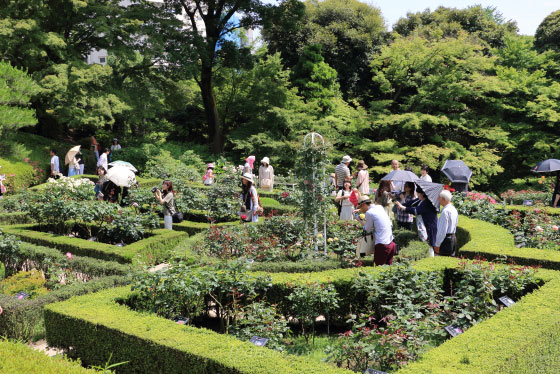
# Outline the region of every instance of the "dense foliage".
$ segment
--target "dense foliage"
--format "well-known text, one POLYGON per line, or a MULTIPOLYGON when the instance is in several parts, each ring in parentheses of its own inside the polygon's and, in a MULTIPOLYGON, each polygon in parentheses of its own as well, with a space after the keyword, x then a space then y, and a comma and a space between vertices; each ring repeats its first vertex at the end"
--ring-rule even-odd
POLYGON ((189 147, 211 162, 211 152, 223 154, 236 162, 248 153, 268 155, 278 171, 292 170, 296 164, 295 153, 304 135, 313 130, 322 133, 333 146, 328 156, 333 162, 346 152, 370 165, 372 177, 384 174, 391 159, 396 158, 416 170, 423 163, 436 170, 449 158, 461 158, 474 170, 473 184, 495 187, 504 179, 525 174, 528 167, 543 159, 558 157, 560 70, 558 55, 558 11, 544 19, 534 38, 518 35, 515 21, 505 19, 496 8, 470 7, 463 9, 441 7, 401 17, 389 33, 378 8, 353 0, 298 1, 286 0, 271 6, 259 1, 166 1, 158 5, 148 1, 133 1, 130 6, 119 6, 119 1, 56 1, 46 4, 27 1, 8 1, 0 10, 0 51, 4 70, 18 79, 3 76, 0 87, 19 86, 17 100, 8 99, 10 110, 28 110, 17 126, 34 124, 28 102, 35 111, 38 132, 54 137, 65 132, 86 145, 91 134, 105 145, 116 134, 126 146, 120 155, 142 169, 149 159, 151 171, 160 154, 179 159, 189 147), (106 64, 87 64, 83 59, 92 50, 108 50, 106 64), (262 25, 263 47, 250 42, 246 29, 262 25), (175 15, 183 12, 191 27, 184 27, 175 15), (185 141, 188 145, 179 146, 168 141, 185 141), (202 27, 209 37, 200 36, 202 27), (34 83, 25 77, 27 71, 34 83))

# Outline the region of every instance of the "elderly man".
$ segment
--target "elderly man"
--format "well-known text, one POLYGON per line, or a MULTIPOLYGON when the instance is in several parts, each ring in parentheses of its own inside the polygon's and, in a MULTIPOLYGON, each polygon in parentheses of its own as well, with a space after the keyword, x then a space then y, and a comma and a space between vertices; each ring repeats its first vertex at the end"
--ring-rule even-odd
POLYGON ((454 206, 451 204, 452 196, 448 190, 443 190, 439 196, 439 204, 443 207, 438 221, 436 242, 433 250, 439 255, 452 256, 456 256, 456 238, 455 234, 458 223, 458 213, 454 206))
POLYGON ((364 195, 359 198, 358 205, 358 212, 365 214, 365 222, 363 228, 366 234, 374 232, 375 236, 374 263, 379 266, 382 265, 391 265, 393 261, 393 257, 396 253, 396 245, 393 240, 392 228, 392 224, 390 219, 383 207, 372 203, 368 196, 364 195))
POLYGON ((344 185, 345 180, 353 178, 352 177, 349 169, 349 165, 352 160, 351 156, 345 155, 342 159, 340 164, 336 166, 335 171, 335 183, 337 190, 342 190, 344 185))

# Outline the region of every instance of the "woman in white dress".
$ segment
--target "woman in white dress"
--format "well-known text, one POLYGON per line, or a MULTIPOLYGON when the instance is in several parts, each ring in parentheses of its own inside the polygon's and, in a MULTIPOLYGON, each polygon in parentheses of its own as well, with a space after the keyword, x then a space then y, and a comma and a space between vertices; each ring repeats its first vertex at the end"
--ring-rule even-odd
POLYGON ((264 157, 261 161, 261 165, 259 168, 259 187, 265 191, 272 191, 274 183, 274 168, 270 165, 270 161, 268 157, 264 157))
POLYGON ((340 220, 353 220, 353 214, 354 206, 350 200, 350 196, 352 192, 352 186, 351 181, 344 181, 344 188, 338 192, 334 202, 341 204, 340 220))

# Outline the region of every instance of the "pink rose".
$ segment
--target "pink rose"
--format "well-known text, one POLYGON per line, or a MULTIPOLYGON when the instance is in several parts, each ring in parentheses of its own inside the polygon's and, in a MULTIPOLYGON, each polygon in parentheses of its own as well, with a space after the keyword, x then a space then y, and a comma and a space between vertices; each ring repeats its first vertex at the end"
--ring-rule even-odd
POLYGON ((552 228, 553 231, 558 231, 559 227, 557 225, 553 225, 552 228))
POLYGON ((26 163, 29 162, 29 158, 24 158, 24 160, 26 163))
POLYGON ((72 259, 72 255, 71 252, 67 252, 66 255, 67 259, 70 260, 72 259))
POLYGON ((13 174, 8 175, 11 177, 14 177, 16 175, 12 173, 13 174))
POLYGON ((138 206, 139 206, 137 202, 134 202, 132 205, 133 207, 138 208, 138 206))
POLYGON ((3 311, 2 307, 0 305, 0 315, 2 315, 3 311))
POLYGON ((537 227, 536 225, 535 230, 539 232, 543 232, 544 231, 542 227, 538 226, 537 227))

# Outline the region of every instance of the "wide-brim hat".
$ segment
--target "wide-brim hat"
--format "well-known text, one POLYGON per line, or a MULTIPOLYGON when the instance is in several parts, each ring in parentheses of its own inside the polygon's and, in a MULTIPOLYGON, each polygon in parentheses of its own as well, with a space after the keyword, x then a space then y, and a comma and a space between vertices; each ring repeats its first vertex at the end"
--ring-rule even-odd
POLYGON ((270 163, 270 159, 268 157, 264 157, 261 161, 261 163, 271 164, 270 163))
POLYGON ((244 173, 241 177, 241 178, 253 183, 253 178, 252 174, 248 173, 244 173))
POLYGON ((357 207, 359 207, 363 204, 369 203, 370 204, 371 204, 371 200, 370 200, 369 196, 365 195, 363 195, 359 197, 357 207))
POLYGON ((349 155, 345 155, 342 159, 342 163, 348 163, 352 161, 352 159, 349 155))
POLYGON ((208 163, 207 166, 207 168, 215 168, 215 167, 214 163, 208 163))

